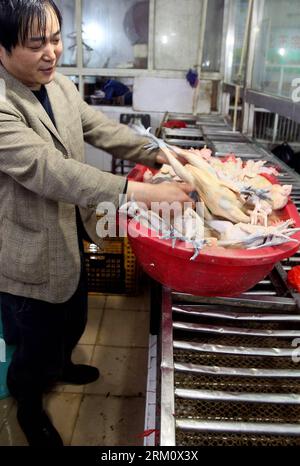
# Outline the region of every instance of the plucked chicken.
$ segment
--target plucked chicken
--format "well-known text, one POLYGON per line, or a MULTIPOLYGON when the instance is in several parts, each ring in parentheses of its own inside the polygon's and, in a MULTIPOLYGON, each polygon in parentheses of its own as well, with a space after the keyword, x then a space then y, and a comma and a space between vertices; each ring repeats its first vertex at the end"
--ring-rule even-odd
MULTIPOLYGON (((151 222, 147 225, 156 231, 165 239, 172 239, 174 244, 176 240, 186 241, 192 244, 195 250, 194 259, 202 248, 217 245, 221 247, 230 247, 251 249, 279 244, 290 241, 298 241, 290 237, 300 228, 292 228, 293 220, 289 219, 279 221, 275 212, 287 205, 292 186, 272 183, 263 175, 275 177, 278 173, 273 167, 265 167, 266 162, 249 160, 245 162, 231 154, 222 160, 211 155, 210 149, 206 148, 200 150, 194 149, 187 150, 179 147, 170 145, 152 135, 149 130, 140 126, 135 128, 139 133, 148 136, 150 140, 149 149, 158 148, 165 154, 168 164, 163 165, 160 171, 154 175, 148 169, 144 175, 144 182, 186 181, 193 186, 197 198, 202 204, 202 209, 195 211, 189 208, 179 217, 174 216, 167 222, 161 223, 155 216, 155 225, 151 222)), ((149 218, 149 213, 145 212, 141 213, 141 209, 135 203, 135 212, 139 211, 139 218, 145 224, 149 218)), ((124 205, 121 210, 127 210, 129 205, 124 205)), ((137 214, 133 214, 134 219, 138 219, 137 214)))

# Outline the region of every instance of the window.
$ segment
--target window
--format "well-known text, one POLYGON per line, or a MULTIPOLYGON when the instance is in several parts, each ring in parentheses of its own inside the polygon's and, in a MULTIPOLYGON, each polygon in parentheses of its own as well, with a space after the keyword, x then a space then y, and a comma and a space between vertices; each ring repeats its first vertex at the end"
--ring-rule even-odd
POLYGON ((154 35, 155 41, 154 64, 155 69, 168 70, 186 70, 197 65, 200 36, 200 23, 202 4, 202 0, 185 0, 183 3, 182 0, 157 0, 155 8, 155 22, 154 35))
POLYGON ((62 56, 60 60, 60 65, 65 67, 70 66, 77 66, 77 55, 76 34, 75 11, 75 4, 74 0, 57 0, 56 2, 62 14, 63 19, 62 36, 63 43, 64 47, 62 56))
MULTIPOLYGON (((225 81, 231 83, 237 83, 241 60, 246 26, 248 8, 249 0, 230 0, 230 22, 228 26, 225 57, 226 63, 225 81)), ((243 80, 245 69, 244 65, 241 71, 241 80, 243 80)))
POLYGON ((209 0, 208 3, 206 25, 204 41, 204 45, 202 61, 202 71, 220 72, 221 68, 221 62, 222 40, 223 23, 224 7, 224 0, 209 0))
MULTIPOLYGON (((198 63, 203 4, 203 0, 57 0, 63 16, 63 34, 64 50, 60 63, 62 73, 77 77, 79 90, 87 102, 100 102, 101 96, 99 86, 100 80, 113 78, 127 85, 131 88, 135 77, 143 76, 177 78, 184 78, 188 69, 195 67, 198 63)), ((223 22, 224 0, 208 0, 208 6, 202 64, 202 72, 206 73, 205 78, 210 79, 210 72, 220 73, 220 64, 223 22)))
POLYGON ((149 0, 85 0, 82 5, 83 66, 91 68, 147 68, 148 44, 149 0))
POLYGON ((300 77, 300 32, 299 28, 300 14, 300 4, 299 0, 265 0, 262 16, 257 28, 257 32, 255 48, 255 55, 253 71, 253 86, 255 89, 285 97, 291 97, 293 90, 292 84, 294 79, 300 77))

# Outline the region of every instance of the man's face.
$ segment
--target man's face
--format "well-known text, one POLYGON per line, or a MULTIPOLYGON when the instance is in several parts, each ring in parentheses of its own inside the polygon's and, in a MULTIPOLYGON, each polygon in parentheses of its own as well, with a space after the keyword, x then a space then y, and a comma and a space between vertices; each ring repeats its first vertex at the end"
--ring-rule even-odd
POLYGON ((9 55, 1 44, 0 46, 0 60, 5 69, 14 77, 33 90, 39 90, 41 86, 53 81, 56 66, 62 52, 62 46, 59 23, 54 11, 49 7, 47 11, 46 33, 45 42, 43 42, 43 38, 38 28, 37 21, 33 21, 33 27, 29 34, 24 46, 18 44, 9 55))

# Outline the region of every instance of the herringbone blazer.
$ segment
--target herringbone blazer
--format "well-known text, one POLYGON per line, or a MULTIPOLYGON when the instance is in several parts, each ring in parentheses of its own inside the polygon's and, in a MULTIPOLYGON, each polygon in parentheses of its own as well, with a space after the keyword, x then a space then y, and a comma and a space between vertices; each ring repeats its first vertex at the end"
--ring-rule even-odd
POLYGON ((132 130, 111 120, 85 103, 81 98, 76 88, 68 78, 57 73, 55 79, 46 86, 53 111, 56 127, 34 94, 25 86, 13 77, 0 64, 0 78, 6 82, 6 98, 0 100, 0 291, 55 303, 66 301, 76 290, 80 273, 80 258, 77 236, 75 205, 79 206, 82 219, 89 236, 96 242, 96 206, 103 201, 110 201, 117 205, 125 186, 125 179, 100 170, 85 164, 84 141, 109 152, 118 158, 129 159, 151 166, 155 164, 155 154, 150 155, 143 149, 147 140, 134 134, 132 130))

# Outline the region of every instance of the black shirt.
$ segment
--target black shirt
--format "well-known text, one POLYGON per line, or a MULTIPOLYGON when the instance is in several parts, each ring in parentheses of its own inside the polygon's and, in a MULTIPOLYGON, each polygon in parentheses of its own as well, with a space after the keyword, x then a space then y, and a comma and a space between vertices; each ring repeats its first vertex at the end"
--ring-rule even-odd
POLYGON ((36 91, 32 91, 34 95, 35 95, 42 105, 52 121, 55 127, 56 125, 52 109, 51 105, 46 88, 42 85, 40 90, 36 91))

